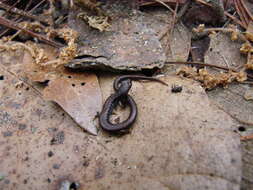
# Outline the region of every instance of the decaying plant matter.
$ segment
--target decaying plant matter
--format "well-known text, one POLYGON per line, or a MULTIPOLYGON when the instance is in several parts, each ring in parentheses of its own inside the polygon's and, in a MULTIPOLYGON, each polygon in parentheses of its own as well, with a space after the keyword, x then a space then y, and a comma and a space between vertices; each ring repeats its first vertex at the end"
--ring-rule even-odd
POLYGON ((194 79, 195 80, 199 81, 204 85, 202 85, 205 89, 210 90, 219 85, 225 87, 230 83, 235 81, 240 82, 247 80, 247 74, 244 72, 243 71, 237 72, 230 71, 226 73, 219 73, 213 74, 209 73, 206 69, 201 69, 197 70, 196 68, 192 67, 187 67, 185 66, 178 69, 177 74, 185 77, 194 79))
MULTIPOLYGON (((243 82, 247 79, 247 75, 244 70, 247 69, 251 69, 253 68, 252 63, 252 58, 253 48, 251 44, 252 42, 252 35, 253 35, 252 31, 248 30, 246 32, 242 32, 234 25, 231 24, 227 26, 229 27, 223 28, 206 28, 203 24, 198 26, 198 27, 193 29, 193 32, 200 33, 205 33, 207 34, 212 33, 212 34, 217 32, 230 33, 231 35, 231 40, 234 41, 239 40, 243 42, 241 46, 240 51, 242 54, 246 54, 248 57, 247 61, 244 65, 244 69, 237 73, 233 71, 234 72, 230 71, 229 72, 225 74, 226 73, 217 74, 210 76, 210 74, 205 72, 205 77, 203 77, 203 71, 200 71, 197 75, 201 75, 201 81, 205 84, 203 85, 209 89, 212 88, 216 85, 222 84, 223 86, 233 81, 243 82), (212 79, 215 78, 217 79, 212 79)), ((197 77, 196 78, 196 74, 190 74, 189 76, 198 80, 199 80, 199 76, 197 77)), ((191 70, 187 70, 183 69, 182 73, 186 72, 186 74, 191 70)), ((190 73, 193 72, 192 70, 190 73)))

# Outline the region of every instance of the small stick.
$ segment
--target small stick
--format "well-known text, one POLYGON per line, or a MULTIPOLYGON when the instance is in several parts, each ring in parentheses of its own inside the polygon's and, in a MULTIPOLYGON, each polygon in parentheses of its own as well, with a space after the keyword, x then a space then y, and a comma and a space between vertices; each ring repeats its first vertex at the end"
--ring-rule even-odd
POLYGON ((178 22, 185 13, 189 7, 191 3, 191 0, 187 0, 186 2, 182 7, 177 14, 176 19, 176 24, 178 22))
POLYGON ((37 38, 42 41, 52 46, 59 48, 63 47, 63 45, 59 43, 46 38, 46 37, 39 34, 33 32, 27 29, 21 27, 16 23, 4 18, 0 16, 0 24, 5 26, 16 30, 20 30, 36 38, 37 38))
POLYGON ((2 69, 3 70, 13 76, 15 77, 13 78, 17 78, 17 79, 25 84, 34 90, 35 93, 38 94, 41 99, 43 99, 42 93, 36 88, 31 84, 26 81, 16 74, 9 70, 5 68, 3 67, 5 66, 0 65, 0 66, 2 69))
POLYGON ((156 1, 158 3, 162 4, 164 6, 168 9, 174 14, 174 10, 165 3, 160 0, 153 0, 156 1))
POLYGON ((236 1, 238 0, 233 0, 233 1, 235 5, 236 11, 240 17, 241 21, 242 21, 243 25, 247 27, 247 22, 245 17, 244 16, 246 15, 243 15, 243 11, 242 11, 240 6, 238 2, 236 1))
MULTIPOLYGON (((47 0, 42 0, 42 1, 32 8, 28 13, 31 13, 43 3, 47 0)), ((0 35, 0 37, 1 37, 6 34, 9 30, 9 28, 7 28, 7 29, 3 31, 0 35)), ((20 17, 16 17, 14 20, 14 21, 18 21, 20 17)))
POLYGON ((242 22, 232 15, 225 11, 224 14, 231 19, 236 23, 240 25, 242 28, 246 29, 247 28, 242 22))
POLYGON ((172 43, 170 43, 172 40, 173 34, 176 22, 177 14, 178 7, 179 5, 178 0, 175 1, 177 1, 173 16, 172 25, 170 28, 168 41, 166 46, 166 50, 167 48, 170 52, 170 53, 172 52, 170 44, 172 43))
MULTIPOLYGON (((165 62, 165 64, 180 64, 191 65, 204 66, 204 67, 206 66, 220 69, 228 71, 239 72, 235 69, 226 67, 212 64, 208 64, 200 62, 165 62)), ((247 74, 247 77, 251 79, 253 79, 253 75, 247 74)))
POLYGON ((234 72, 238 72, 234 69, 222 66, 210 64, 208 64, 201 62, 165 62, 165 64, 181 64, 190 65, 205 66, 216 68, 228 71, 230 70, 234 72))
POLYGON ((49 24, 44 21, 39 17, 33 15, 17 8, 7 5, 1 2, 0 3, 0 8, 4 9, 8 12, 9 12, 19 15, 35 20, 36 20, 46 25, 47 25, 49 24))
MULTIPOLYGON (((224 11, 224 14, 230 18, 235 22, 241 26, 242 27, 246 29, 247 27, 247 25, 233 16, 233 15, 230 14, 226 11, 224 11)), ((214 7, 212 5, 208 3, 203 0, 195 0, 198 2, 207 6, 212 7, 214 7)))
POLYGON ((7 12, 11 12, 9 11, 14 8, 20 1, 21 3, 21 0, 17 0, 12 6, 9 6, 9 10, 8 8, 7 12))
POLYGON ((239 0, 239 1, 241 4, 242 8, 244 8, 246 14, 248 15, 249 19, 253 20, 253 17, 251 13, 248 9, 246 5, 245 4, 244 0, 239 0))

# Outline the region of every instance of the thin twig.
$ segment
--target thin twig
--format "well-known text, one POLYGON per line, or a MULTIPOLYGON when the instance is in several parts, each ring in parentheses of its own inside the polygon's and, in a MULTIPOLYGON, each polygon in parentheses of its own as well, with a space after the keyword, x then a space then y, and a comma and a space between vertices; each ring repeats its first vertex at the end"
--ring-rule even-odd
POLYGON ((168 49, 172 55, 172 50, 170 44, 171 46, 171 43, 172 39, 175 26, 176 22, 177 15, 178 5, 179 5, 178 1, 177 1, 173 16, 172 25, 170 27, 169 37, 166 45, 166 49, 168 49))
MULTIPOLYGON (((224 14, 230 18, 236 23, 240 25, 242 27, 246 29, 247 27, 247 25, 243 22, 239 20, 232 15, 230 14, 226 11, 224 11, 224 14)), ((208 3, 203 0, 195 0, 198 2, 207 6, 212 7, 214 7, 212 5, 208 3)))
POLYGON ((239 20, 235 17, 229 13, 225 11, 224 14, 231 19, 236 23, 240 25, 240 26, 245 29, 248 27, 245 25, 239 20))
POLYGON ((156 1, 158 3, 162 4, 164 6, 174 14, 174 10, 165 3, 160 0, 153 0, 156 1))
POLYGON ((0 66, 2 69, 3 70, 6 72, 7 72, 11 75, 15 77, 13 78, 16 78, 20 81, 27 85, 28 86, 36 92, 36 95, 37 93, 42 100, 43 98, 43 96, 41 92, 31 84, 26 81, 16 74, 9 70, 5 68, 3 67, 5 66, 0 65, 0 66))
POLYGON ((238 122, 245 125, 253 126, 253 122, 250 122, 242 120, 238 118, 226 110, 221 106, 214 102, 212 103, 227 114, 232 118, 238 122))
MULTIPOLYGON (((163 64, 177 64, 192 65, 202 66, 205 67, 205 66, 221 69, 227 71, 239 72, 235 69, 226 67, 212 64, 209 64, 201 62, 168 62, 168 61, 163 64)), ((247 74, 247 77, 251 79, 253 79, 253 75, 247 74)))
POLYGON ((247 26, 248 26, 248 25, 250 21, 250 20, 249 16, 244 8, 241 0, 236 0, 238 3, 239 7, 241 10, 243 16, 244 16, 247 26))
POLYGON ((208 64, 201 62, 180 62, 176 61, 178 62, 165 62, 165 64, 181 64, 190 65, 205 66, 216 68, 228 71, 230 70, 234 72, 237 72, 235 69, 226 67, 225 66, 221 66, 212 64, 208 64))
MULTIPOLYGON (((221 27, 224 28, 227 26, 228 26, 228 24, 232 21, 229 19, 224 23, 225 24, 221 27)), ((234 12, 232 16, 234 17, 236 14, 236 12, 234 12)), ((226 15, 225 12, 224 10, 224 15, 226 15)))
POLYGON ((52 46, 59 48, 63 47, 63 45, 57 42, 51 40, 47 38, 46 37, 39 34, 33 32, 27 29, 21 27, 16 23, 7 19, 4 19, 6 18, 0 16, 0 24, 5 26, 16 30, 20 30, 44 42, 52 46))
POLYGON ((196 0, 196 2, 197 2, 204 5, 211 7, 214 7, 212 5, 203 0, 196 0))
POLYGON ((233 0, 233 1, 235 5, 236 11, 240 17, 241 21, 243 24, 243 25, 247 27, 248 23, 247 25, 247 20, 246 19, 244 14, 243 16, 243 11, 241 9, 240 5, 237 0, 233 0))
POLYGON ((175 1, 177 1, 173 16, 173 20, 171 29, 170 34, 170 36, 172 36, 176 22, 178 7, 179 5, 178 0, 175 1))
POLYGON ((17 4, 21 2, 21 0, 16 1, 12 6, 11 5, 7 11, 7 12, 11 12, 9 11, 14 8, 17 4))
POLYGON ((48 23, 41 19, 41 18, 26 12, 17 8, 13 7, 12 7, 1 2, 0 3, 0 8, 4 9, 8 12, 9 12, 23 16, 31 19, 36 20, 44 24, 48 25, 48 23))
MULTIPOLYGON (((47 0, 43 0, 41 1, 28 12, 29 13, 31 13, 43 3, 47 0)), ((9 30, 9 28, 7 28, 7 29, 3 31, 0 35, 0 37, 1 37, 6 34, 9 30)), ((20 18, 19 20, 20 16, 21 15, 18 16, 12 21, 19 22, 20 18)))
POLYGON ((186 2, 182 7, 177 14, 176 19, 176 23, 179 21, 188 9, 191 3, 191 0, 187 0, 186 2))
POLYGON ((244 0, 239 0, 239 2, 240 2, 242 7, 245 11, 245 12, 249 18, 249 19, 253 20, 253 17, 251 13, 248 9, 246 5, 245 4, 244 0))
POLYGON ((31 6, 32 2, 32 0, 29 0, 29 1, 25 7, 24 11, 28 11, 26 10, 31 6))

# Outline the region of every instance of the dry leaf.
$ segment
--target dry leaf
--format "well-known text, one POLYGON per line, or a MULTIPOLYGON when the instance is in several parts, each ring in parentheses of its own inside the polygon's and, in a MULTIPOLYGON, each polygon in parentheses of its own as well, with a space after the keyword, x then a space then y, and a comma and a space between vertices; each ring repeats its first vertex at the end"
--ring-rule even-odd
POLYGON ((48 87, 45 88, 43 92, 44 96, 47 100, 51 100, 59 104, 82 128, 86 130, 93 135, 97 135, 97 131, 96 124, 94 120, 96 116, 97 112, 101 111, 102 101, 101 94, 98 88, 99 88, 97 78, 94 74, 78 74, 72 73, 67 76, 58 78, 52 81, 50 81, 48 87))
MULTIPOLYGON (((102 98, 99 85, 97 78, 95 74, 87 73, 72 73, 66 70, 62 65, 55 68, 54 64, 49 64, 42 66, 43 64, 38 65, 33 63, 33 59, 27 52, 24 56, 24 67, 28 76, 30 80, 38 82, 44 82, 50 80, 49 85, 44 89, 43 93, 46 99, 54 101, 60 105, 80 126, 82 128, 94 135, 98 134, 94 119, 99 111, 100 113, 102 106, 102 98)), ((52 47, 46 46, 44 45, 40 47, 42 48, 49 61, 56 59, 56 53, 52 47)))

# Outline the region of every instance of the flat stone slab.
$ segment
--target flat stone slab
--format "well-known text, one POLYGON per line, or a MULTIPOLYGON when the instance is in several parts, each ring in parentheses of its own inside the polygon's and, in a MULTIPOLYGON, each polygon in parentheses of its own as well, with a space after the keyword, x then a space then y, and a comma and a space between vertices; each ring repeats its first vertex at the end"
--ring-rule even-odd
POLYGON ((77 17, 80 11, 76 10, 69 14, 69 26, 79 32, 80 36, 79 46, 79 52, 77 58, 73 60, 68 64, 66 66, 73 69, 92 69, 118 71, 124 70, 133 71, 139 71, 142 69, 162 68, 165 61, 166 57, 159 39, 154 30, 150 27, 147 19, 145 19, 145 15, 140 12, 134 11, 120 1, 104 8, 107 12, 111 19, 111 26, 110 31, 101 32, 88 26, 82 19, 77 17))

